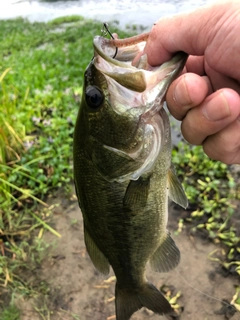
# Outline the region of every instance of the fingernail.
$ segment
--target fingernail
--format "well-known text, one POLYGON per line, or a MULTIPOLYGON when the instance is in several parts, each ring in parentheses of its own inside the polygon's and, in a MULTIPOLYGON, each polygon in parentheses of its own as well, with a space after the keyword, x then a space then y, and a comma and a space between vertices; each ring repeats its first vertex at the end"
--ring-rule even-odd
POLYGON ((230 112, 227 99, 226 98, 223 91, 219 95, 219 99, 222 99, 218 102, 220 103, 211 103, 211 101, 203 107, 202 111, 204 115, 208 120, 213 121, 218 121, 230 116, 230 112))
POLYGON ((192 102, 188 92, 187 85, 187 83, 185 75, 183 75, 183 76, 179 82, 178 82, 176 86, 173 94, 173 98, 176 103, 181 106, 184 106, 191 105, 192 102))

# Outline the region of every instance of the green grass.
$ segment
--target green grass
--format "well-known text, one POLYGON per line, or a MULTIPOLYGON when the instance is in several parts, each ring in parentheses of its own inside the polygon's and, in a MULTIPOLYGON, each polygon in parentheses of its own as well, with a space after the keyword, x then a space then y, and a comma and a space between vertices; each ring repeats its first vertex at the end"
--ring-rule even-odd
MULTIPOLYGON (((27 275, 39 265, 44 253, 48 252, 49 244, 44 244, 39 237, 35 236, 38 228, 38 234, 42 235, 43 230, 48 230, 59 236, 57 232, 50 227, 50 214, 49 209, 40 209, 39 202, 44 206, 46 195, 50 194, 55 188, 64 187, 67 193, 72 181, 72 145, 73 131, 83 84, 83 73, 93 55, 92 40, 94 36, 101 33, 102 24, 87 20, 77 16, 56 19, 48 23, 30 23, 21 19, 1 21, 0 28, 0 179, 0 287, 5 289, 0 292, 0 318, 5 320, 10 319, 19 319, 19 311, 15 306, 12 297, 20 294, 26 298, 41 294, 47 288, 38 285, 37 293, 35 288, 38 283, 37 278, 30 282, 27 275)), ((127 35, 119 31, 120 36, 127 35)))
POLYGON ((4 310, 1 315, 1 319, 4 320, 19 320, 20 318, 20 312, 18 308, 13 304, 14 305, 10 305, 5 309, 4 310))
MULTIPOLYGON (((11 68, 4 80, 4 84, 1 88, 0 94, 7 97, 14 96, 14 118, 11 114, 11 123, 18 124, 24 132, 19 139, 27 150, 16 163, 24 169, 11 172, 2 171, 10 178, 9 184, 18 181, 20 186, 24 186, 42 199, 51 187, 66 186, 72 176, 72 143, 73 129, 78 107, 79 96, 82 89, 83 73, 92 56, 92 42, 93 36, 101 32, 101 24, 83 20, 83 18, 75 16, 57 19, 47 24, 41 23, 31 24, 20 19, 9 21, 1 21, 0 36, 2 40, 0 44, 1 59, 0 66, 0 72, 4 72, 9 68, 11 68), (38 182, 33 180, 28 177, 34 177, 38 182)), ((10 103, 2 103, 1 111, 6 112, 10 103)))

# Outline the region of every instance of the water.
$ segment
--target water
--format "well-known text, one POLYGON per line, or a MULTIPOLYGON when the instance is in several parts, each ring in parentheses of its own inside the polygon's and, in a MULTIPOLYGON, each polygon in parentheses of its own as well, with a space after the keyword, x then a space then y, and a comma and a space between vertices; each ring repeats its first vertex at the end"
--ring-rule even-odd
POLYGON ((213 0, 138 0, 131 1, 127 0, 117 1, 119 0, 97 0, 93 1, 89 0, 51 1, 29 0, 0 0, 0 19, 10 19, 18 17, 26 18, 32 22, 37 21, 41 21, 46 22, 55 18, 68 15, 81 15, 88 18, 96 19, 103 22, 115 20, 119 21, 119 27, 124 28, 128 25, 141 25, 149 29, 155 21, 162 17, 192 10, 203 5, 213 2, 213 0))

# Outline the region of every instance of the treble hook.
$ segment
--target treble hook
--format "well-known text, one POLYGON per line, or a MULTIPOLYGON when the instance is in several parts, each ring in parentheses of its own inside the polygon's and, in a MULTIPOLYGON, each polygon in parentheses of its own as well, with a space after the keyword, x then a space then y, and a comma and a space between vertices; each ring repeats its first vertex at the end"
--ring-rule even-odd
MULTIPOLYGON (((101 30, 104 36, 106 36, 108 33, 112 39, 115 39, 110 31, 108 27, 108 24, 107 23, 103 23, 103 25, 105 29, 103 29, 101 30)), ((114 59, 116 56, 118 51, 118 47, 116 47, 116 50, 114 56, 112 58, 114 59)))

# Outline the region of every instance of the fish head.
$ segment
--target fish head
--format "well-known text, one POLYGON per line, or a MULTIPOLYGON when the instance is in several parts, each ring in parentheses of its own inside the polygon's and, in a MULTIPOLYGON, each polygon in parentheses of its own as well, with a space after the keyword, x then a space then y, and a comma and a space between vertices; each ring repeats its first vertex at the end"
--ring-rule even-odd
POLYGON ((186 61, 186 53, 179 53, 168 62, 158 67, 150 67, 147 62, 147 56, 143 55, 135 66, 131 63, 143 49, 145 45, 144 41, 118 48, 116 55, 116 48, 107 41, 104 37, 96 36, 93 41, 94 51, 94 56, 85 72, 83 93, 80 110, 84 123, 85 151, 89 159, 104 178, 109 181, 137 180, 142 174, 151 170, 161 150, 164 138, 164 124, 161 118, 160 113, 168 87, 181 71, 186 61))

